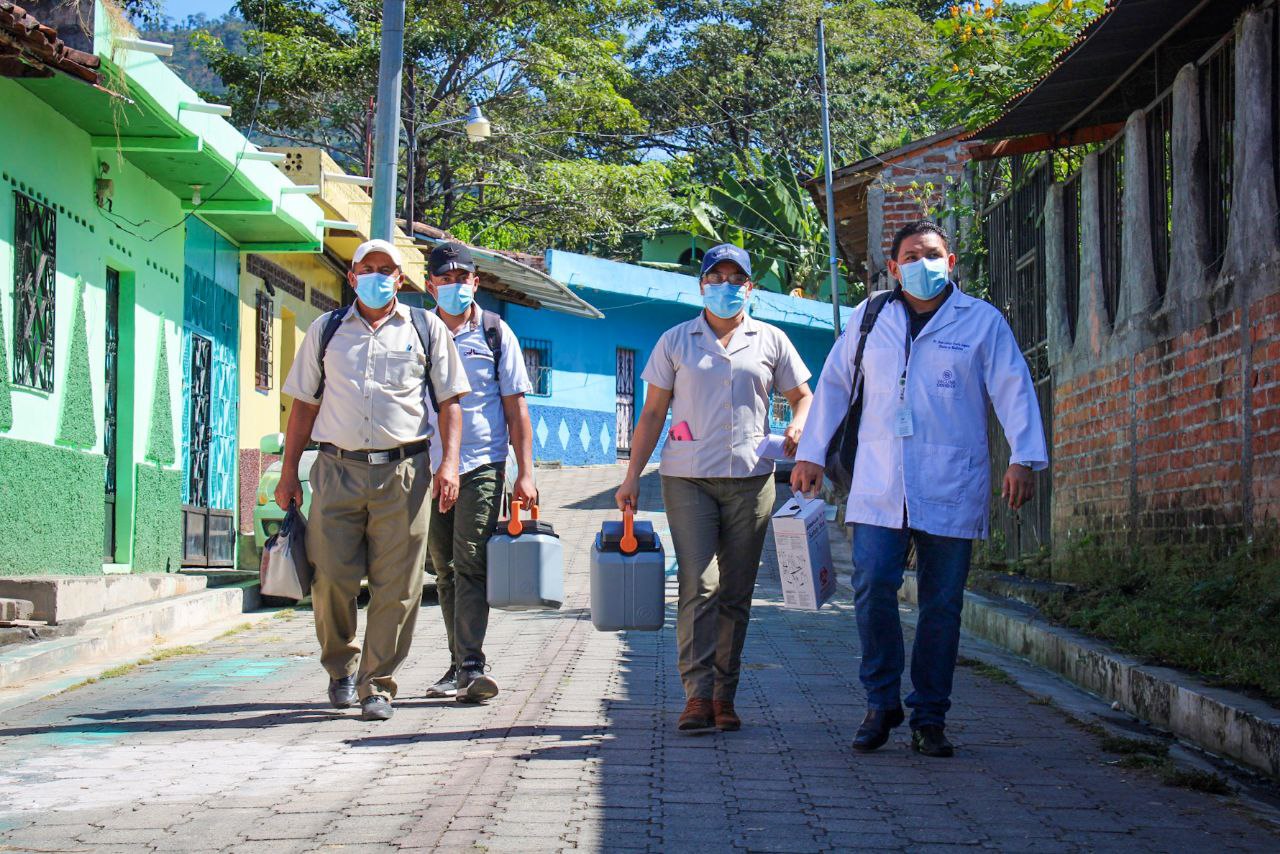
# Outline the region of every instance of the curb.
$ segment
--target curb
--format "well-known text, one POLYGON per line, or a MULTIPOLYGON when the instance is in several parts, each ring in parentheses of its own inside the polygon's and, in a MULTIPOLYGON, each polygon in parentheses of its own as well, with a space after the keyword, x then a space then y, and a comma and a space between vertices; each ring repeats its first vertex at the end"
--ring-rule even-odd
POLYGON ((260 599, 257 582, 192 592, 168 599, 149 602, 85 619, 76 634, 8 647, 0 655, 0 689, 16 688, 71 667, 151 647, 157 636, 169 636, 192 630, 227 617, 239 615, 256 607, 260 599))

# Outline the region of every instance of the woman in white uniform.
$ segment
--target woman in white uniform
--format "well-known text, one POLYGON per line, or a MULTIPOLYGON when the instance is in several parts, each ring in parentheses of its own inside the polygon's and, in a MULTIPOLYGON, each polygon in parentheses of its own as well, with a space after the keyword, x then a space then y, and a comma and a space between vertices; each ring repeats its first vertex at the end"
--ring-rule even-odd
POLYGON ((807 383, 810 374, 791 343, 777 327, 750 318, 747 309, 753 287, 749 255, 739 247, 723 243, 704 254, 701 281, 705 310, 693 319, 668 330, 658 342, 642 375, 647 385, 646 400, 635 430, 627 475, 615 498, 619 509, 638 506, 639 479, 654 450, 670 409, 672 426, 662 452, 660 469, 664 504, 678 562, 679 598, 677 627, 678 661, 687 701, 678 723, 680 731, 738 730, 742 723, 733 708, 752 595, 775 494, 772 460, 759 458, 756 450, 769 431, 770 393, 776 388, 786 397, 795 414, 785 434, 786 453, 795 453, 812 399, 807 383))

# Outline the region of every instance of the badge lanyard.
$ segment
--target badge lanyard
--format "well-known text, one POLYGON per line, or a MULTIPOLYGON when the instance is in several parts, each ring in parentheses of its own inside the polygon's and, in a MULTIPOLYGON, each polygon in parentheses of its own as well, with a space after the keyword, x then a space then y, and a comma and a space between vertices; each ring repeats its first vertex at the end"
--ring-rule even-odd
POLYGON ((912 342, 910 322, 910 318, 908 314, 905 344, 905 355, 904 366, 898 382, 899 388, 899 399, 895 419, 895 435, 899 437, 908 437, 913 435, 913 418, 911 409, 905 398, 907 375, 912 348, 912 342))

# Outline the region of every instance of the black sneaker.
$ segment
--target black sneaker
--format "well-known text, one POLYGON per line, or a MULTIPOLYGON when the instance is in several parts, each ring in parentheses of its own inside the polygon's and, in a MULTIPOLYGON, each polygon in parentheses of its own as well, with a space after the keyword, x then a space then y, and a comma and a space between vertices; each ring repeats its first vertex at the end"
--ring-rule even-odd
POLYGON ((334 709, 347 709, 357 701, 356 677, 352 675, 339 679, 330 679, 328 690, 329 701, 334 709))
POLYGON ((362 719, 368 721, 382 721, 389 720, 393 715, 393 710, 390 700, 384 697, 376 695, 372 695, 362 700, 362 719))
POLYGON ((434 684, 425 692, 425 698, 443 698, 454 697, 457 692, 457 671, 456 667, 451 665, 447 672, 434 684))
POLYGON ((944 727, 937 725, 924 725, 912 730, 912 749, 916 752, 928 757, 941 758, 946 758, 954 756, 954 747, 945 736, 944 727))
POLYGON ((485 673, 486 666, 481 664, 465 664, 457 673, 456 693, 455 698, 457 702, 470 703, 480 703, 497 695, 499 691, 496 681, 485 673))

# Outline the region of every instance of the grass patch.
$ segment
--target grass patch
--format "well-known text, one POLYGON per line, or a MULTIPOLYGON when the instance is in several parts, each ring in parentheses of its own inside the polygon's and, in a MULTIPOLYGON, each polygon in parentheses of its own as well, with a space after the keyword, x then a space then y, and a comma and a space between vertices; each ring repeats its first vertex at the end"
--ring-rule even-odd
POLYGON ((296 611, 292 608, 286 608, 278 611, 273 614, 273 619, 290 620, 296 616, 296 611))
POLYGON ((185 645, 159 650, 150 656, 142 658, 134 662, 118 665, 105 670, 95 677, 90 677, 67 688, 63 693, 111 679, 117 678, 128 674, 142 667, 177 657, 198 654, 203 651, 195 646, 185 645))
POLYGON ((1054 706, 1054 700, 1048 694, 1043 696, 1039 696, 1034 698, 1030 701, 1032 705, 1043 706, 1047 706, 1051 707, 1054 706))
POLYGON ((237 635, 247 631, 253 628, 253 623, 246 622, 238 625, 227 630, 217 637, 218 640, 226 639, 237 635))
POLYGON ((1054 621, 1107 641, 1119 649, 1150 662, 1199 674, 1211 684, 1245 691, 1280 704, 1280 658, 1273 651, 1280 648, 1280 539, 1272 532, 1234 548, 1185 545, 1153 546, 1133 552, 1105 550, 1088 539, 1074 545, 1053 563, 1053 578, 1080 585, 1076 595, 1043 603, 1043 612, 1054 621))
POLYGON ((1110 735, 1106 735, 1101 740, 1101 747, 1104 751, 1115 754, 1134 755, 1148 755, 1158 757, 1167 756, 1169 749, 1168 745, 1161 742, 1144 739, 1139 739, 1110 735))
POLYGON ((1215 773, 1192 769, 1180 769, 1169 767, 1161 776, 1162 782, 1166 785, 1191 789, 1206 793, 1218 795, 1228 795, 1232 793, 1232 789, 1223 777, 1215 773))
POLYGON ((960 656, 957 660, 957 666, 969 668, 979 675, 996 682, 1009 685, 1016 685, 1016 680, 1000 667, 980 660, 960 656))

